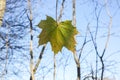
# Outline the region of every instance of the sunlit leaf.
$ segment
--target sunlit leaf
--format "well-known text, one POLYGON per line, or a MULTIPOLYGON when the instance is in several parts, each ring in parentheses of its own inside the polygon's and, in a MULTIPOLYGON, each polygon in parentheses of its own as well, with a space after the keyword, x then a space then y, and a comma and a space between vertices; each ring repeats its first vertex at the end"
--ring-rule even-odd
POLYGON ((59 52, 59 50, 60 52, 62 48, 65 47, 69 50, 71 50, 73 53, 75 50, 76 43, 75 38, 75 36, 78 32, 76 28, 72 25, 71 21, 68 20, 57 23, 54 19, 48 16, 47 15, 47 19, 46 20, 42 20, 38 25, 40 29, 41 27, 42 31, 39 36, 39 45, 46 44, 48 43, 46 42, 50 42, 51 46, 52 46, 52 50, 53 50, 55 54, 59 52))

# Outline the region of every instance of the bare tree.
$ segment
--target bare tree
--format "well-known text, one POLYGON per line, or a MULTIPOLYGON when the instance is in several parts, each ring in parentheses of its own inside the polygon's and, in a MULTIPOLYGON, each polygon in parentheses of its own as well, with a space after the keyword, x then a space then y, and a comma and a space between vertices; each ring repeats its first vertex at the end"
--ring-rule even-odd
MULTIPOLYGON (((73 53, 75 62, 76 62, 77 70, 77 80, 81 80, 81 76, 80 67, 80 63, 79 59, 77 55, 77 53, 73 53)), ((73 22, 73 25, 76 26, 76 0, 74 0, 72 1, 73 5, 72 7, 73 9, 72 17, 74 18, 72 18, 73 22)))
POLYGON ((0 25, 1 27, 3 17, 4 15, 6 4, 6 0, 0 0, 0 25))

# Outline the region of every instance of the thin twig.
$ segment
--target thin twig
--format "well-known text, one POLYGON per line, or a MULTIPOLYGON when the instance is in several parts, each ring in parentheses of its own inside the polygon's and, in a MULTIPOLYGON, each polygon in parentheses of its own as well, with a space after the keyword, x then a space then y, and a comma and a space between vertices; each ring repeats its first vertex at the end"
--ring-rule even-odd
POLYGON ((98 57, 100 57, 99 53, 98 52, 96 42, 94 40, 93 36, 89 27, 88 25, 88 30, 90 34, 92 40, 96 53, 96 74, 95 78, 96 76, 95 80, 97 80, 97 74, 98 70, 97 72, 98 68, 98 57))
MULTIPOLYGON (((88 27, 86 30, 85 38, 81 49, 79 50, 81 50, 79 56, 79 60, 80 60, 82 53, 83 49, 87 42, 88 42, 90 41, 86 41, 88 31, 88 27)), ((89 26, 89 25, 90 24, 86 25, 89 26)))
POLYGON ((65 0, 62 0, 62 6, 61 4, 60 14, 58 18, 58 20, 59 22, 62 17, 64 6, 65 0))
POLYGON ((102 54, 100 58, 100 60, 102 64, 102 69, 101 76, 101 80, 103 80, 104 72, 105 67, 103 59, 103 57, 105 53, 108 46, 109 41, 110 37, 111 30, 112 24, 112 17, 108 8, 107 4, 107 0, 105 0, 105 8, 107 12, 107 16, 108 15, 110 19, 108 27, 108 33, 107 38, 104 49, 103 50, 102 54))
POLYGON ((56 14, 55 12, 56 18, 56 22, 57 20, 57 14, 58 4, 58 0, 56 0, 56 11, 55 9, 56 14))
POLYGON ((34 70, 34 74, 35 74, 41 61, 43 55, 46 45, 45 43, 44 46, 43 46, 41 51, 39 55, 39 57, 36 64, 35 65, 34 70))
POLYGON ((53 76, 53 80, 56 80, 56 62, 55 53, 54 56, 54 71, 53 76))

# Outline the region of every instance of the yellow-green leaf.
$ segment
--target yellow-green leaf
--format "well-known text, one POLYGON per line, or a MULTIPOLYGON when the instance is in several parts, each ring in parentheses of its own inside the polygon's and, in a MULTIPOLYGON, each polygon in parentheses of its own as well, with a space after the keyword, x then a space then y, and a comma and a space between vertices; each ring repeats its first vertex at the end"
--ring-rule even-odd
POLYGON ((55 54, 59 52, 59 50, 60 52, 62 48, 65 47, 69 50, 71 50, 73 53, 75 50, 76 43, 75 39, 75 35, 79 32, 77 30, 72 24, 70 20, 63 21, 58 23, 52 18, 48 16, 47 15, 47 19, 46 20, 42 20, 38 25, 40 29, 41 27, 42 31, 39 36, 39 45, 46 44, 48 43, 46 42, 50 42, 51 46, 52 46, 52 50, 53 50, 55 54))

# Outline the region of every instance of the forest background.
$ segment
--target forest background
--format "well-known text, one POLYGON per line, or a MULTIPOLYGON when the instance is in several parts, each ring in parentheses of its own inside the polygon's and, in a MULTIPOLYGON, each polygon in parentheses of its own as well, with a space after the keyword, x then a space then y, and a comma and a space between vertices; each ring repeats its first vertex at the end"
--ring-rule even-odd
POLYGON ((1 23, 0 32, 0 79, 3 80, 77 80, 120 80, 120 53, 120 25, 119 21, 120 21, 120 0, 1 0, 0 5, 0 19, 1 23), (43 31, 38 24, 42 21, 47 19, 46 16, 49 16, 59 23, 62 21, 71 20, 73 25, 77 29, 79 33, 75 36, 76 44, 75 52, 73 52, 68 49, 63 47, 61 51, 55 54, 51 46, 50 42, 46 43, 47 44, 40 45, 39 38, 39 34, 43 31))

